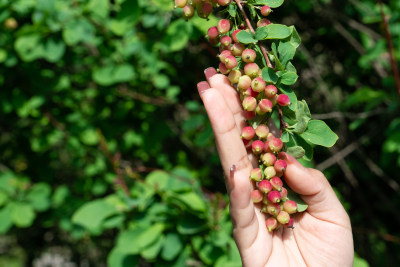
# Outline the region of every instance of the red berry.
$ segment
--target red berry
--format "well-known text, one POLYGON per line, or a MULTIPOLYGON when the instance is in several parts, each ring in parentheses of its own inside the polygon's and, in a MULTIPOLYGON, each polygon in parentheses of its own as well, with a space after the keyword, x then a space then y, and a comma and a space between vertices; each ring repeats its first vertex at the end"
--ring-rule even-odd
POLYGON ((231 70, 227 68, 225 64, 221 62, 219 65, 219 68, 218 69, 220 73, 224 74, 228 74, 230 71, 231 70))
POLYGON ((262 19, 257 22, 257 26, 258 28, 261 27, 267 26, 272 23, 267 19, 263 18, 265 19, 262 19))
POLYGON ((276 153, 281 151, 281 150, 283 146, 283 145, 282 141, 278 138, 273 138, 273 139, 269 141, 269 147, 271 151, 276 153))
POLYGON ((243 95, 246 96, 251 96, 256 98, 257 97, 259 93, 254 91, 250 86, 246 91, 243 92, 243 95))
POLYGON ((279 94, 281 95, 278 95, 277 99, 277 103, 281 106, 286 106, 290 105, 290 100, 288 96, 284 94, 279 94))
POLYGON ((271 13, 272 9, 268 6, 267 7, 266 5, 261 8, 261 13, 263 16, 267 16, 271 13))
MULTIPOLYGON (((255 181, 258 182, 262 181, 262 172, 260 168, 255 168, 251 171, 250 175, 250 179, 255 181)), ((260 187, 259 187, 261 191, 262 191, 260 187)))
POLYGON ((277 191, 270 191, 268 194, 268 200, 272 203, 279 203, 281 199, 280 193, 277 191))
POLYGON ((260 93, 260 92, 264 91, 266 84, 265 82, 262 78, 258 77, 257 77, 252 80, 251 88, 252 86, 253 90, 260 93))
POLYGON ((272 102, 270 100, 266 99, 261 99, 258 105, 258 110, 257 108, 256 112, 261 115, 272 111, 272 102))
MULTIPOLYGON (((272 186, 270 182, 267 180, 263 180, 259 182, 258 187, 260 191, 264 193, 268 193, 272 190, 272 186)), ((261 171, 260 172, 261 174, 261 171)))
POLYGON ((232 41, 231 37, 230 37, 226 35, 224 36, 222 36, 220 41, 222 45, 227 46, 231 45, 232 41))
POLYGON ((283 200, 283 201, 287 199, 287 196, 288 192, 286 188, 284 187, 283 186, 280 192, 281 196, 281 200, 283 200))
POLYGON ((272 85, 267 85, 265 89, 265 93, 266 97, 270 98, 274 97, 277 93, 277 89, 276 86, 272 85))
POLYGON ((255 136, 255 132, 254 128, 250 126, 247 126, 242 129, 241 138, 247 140, 251 140, 255 136))
POLYGON ((220 61, 224 63, 227 57, 232 56, 232 54, 230 50, 223 50, 218 56, 218 57, 220 60, 220 61))
POLYGON ((262 141, 258 140, 257 140, 252 143, 252 150, 255 155, 258 155, 262 153, 263 152, 264 144, 262 141))
POLYGON ((273 166, 276 160, 276 156, 272 153, 267 153, 263 154, 263 155, 261 159, 264 165, 269 166, 273 166))
POLYGON ((244 99, 242 103, 242 107, 243 105, 244 110, 249 111, 255 111, 257 106, 257 102, 256 98, 252 97, 248 97, 244 98, 244 99))
POLYGON ((219 37, 219 33, 217 28, 215 25, 214 27, 210 27, 207 32, 208 37, 211 39, 215 39, 219 37))
POLYGON ((236 58, 232 56, 228 56, 225 60, 225 65, 228 69, 232 69, 236 67, 238 63, 236 58))
POLYGON ((230 24, 229 20, 223 19, 219 21, 217 27, 220 33, 221 34, 225 34, 229 32, 230 28, 230 24))
POLYGON ((242 60, 247 63, 253 63, 255 61, 256 57, 257 56, 255 51, 252 49, 245 49, 242 54, 242 60))
POLYGON ((283 186, 283 183, 281 179, 279 177, 275 176, 270 179, 270 181, 272 186, 274 190, 278 191, 282 191, 281 190, 283 186))
POLYGON ((286 161, 282 160, 277 160, 274 165, 276 171, 279 172, 284 172, 286 170, 287 166, 287 165, 286 161))
POLYGON ((258 76, 258 72, 260 68, 259 67, 256 63, 247 63, 244 68, 244 70, 245 74, 251 77, 256 77, 258 76))
POLYGON ((263 124, 259 124, 255 130, 257 136, 261 139, 262 139, 266 138, 269 132, 269 127, 263 124))
POLYGON ((255 203, 259 203, 263 200, 263 196, 262 192, 259 191, 259 190, 255 190, 251 192, 251 198, 254 204, 255 203))
POLYGON ((283 204, 283 208, 285 212, 286 211, 289 214, 293 214, 297 212, 297 203, 294 201, 290 200, 286 200, 283 204))
POLYGON ((294 222, 293 218, 290 218, 288 223, 284 225, 284 226, 288 228, 292 228, 293 229, 294 228, 293 224, 294 226, 294 222))
POLYGON ((271 217, 266 220, 266 226, 269 232, 271 232, 277 228, 278 227, 278 223, 276 219, 273 217, 271 217))

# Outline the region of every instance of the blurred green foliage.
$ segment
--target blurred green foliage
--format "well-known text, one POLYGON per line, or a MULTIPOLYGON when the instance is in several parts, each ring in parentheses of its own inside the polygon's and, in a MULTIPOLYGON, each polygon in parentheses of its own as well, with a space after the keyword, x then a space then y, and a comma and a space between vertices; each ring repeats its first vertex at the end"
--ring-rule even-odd
MULTIPOLYGON (((25 266, 62 261, 97 266, 147 266, 156 262, 158 266, 240 266, 240 258, 233 240, 222 173, 214 146, 211 127, 196 95, 195 83, 203 79, 202 71, 205 67, 216 64, 216 50, 205 43, 204 34, 208 27, 216 25, 216 17, 206 21, 196 18, 186 23, 170 0, 12 0, 0 0, 0 266, 25 266)), ((352 218, 356 253, 374 266, 390 266, 399 261, 399 216, 396 208, 399 204, 400 128, 397 97, 378 5, 374 0, 329 1, 289 0, 271 16, 271 20, 288 25, 295 25, 304 42, 294 62, 299 74, 299 80, 295 88, 298 96, 306 99, 315 118, 325 119, 341 138, 333 150, 316 150, 313 165, 324 169, 352 218), (323 161, 355 142, 359 146, 343 160, 328 165, 323 161)), ((395 59, 400 60, 400 2, 393 0, 385 5, 395 48, 395 59)), ((354 266, 368 266, 367 262, 357 257, 354 266)))

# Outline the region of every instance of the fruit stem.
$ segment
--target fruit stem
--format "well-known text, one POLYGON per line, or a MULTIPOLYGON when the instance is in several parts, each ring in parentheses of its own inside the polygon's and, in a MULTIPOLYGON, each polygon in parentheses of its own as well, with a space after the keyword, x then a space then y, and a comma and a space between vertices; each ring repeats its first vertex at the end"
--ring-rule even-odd
MULTIPOLYGON (((255 33, 254 28, 253 28, 251 23, 244 10, 242 4, 243 1, 237 0, 235 0, 246 22, 247 26, 254 35, 255 33)), ((258 42, 264 57, 267 63, 267 65, 269 68, 273 68, 273 67, 268 57, 268 52, 264 46, 259 42, 258 42)))

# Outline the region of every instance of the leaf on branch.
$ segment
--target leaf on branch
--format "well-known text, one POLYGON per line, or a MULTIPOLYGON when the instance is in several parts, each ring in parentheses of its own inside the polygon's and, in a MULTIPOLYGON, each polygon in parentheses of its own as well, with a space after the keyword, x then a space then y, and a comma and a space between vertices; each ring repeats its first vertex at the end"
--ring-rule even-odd
POLYGON ((258 28, 257 32, 258 30, 263 33, 261 36, 261 32, 259 36, 260 39, 256 38, 259 40, 272 39, 284 39, 290 36, 292 32, 290 28, 284 25, 280 24, 270 24, 270 25, 258 28), (264 28, 266 29, 261 29, 264 28))
POLYGON ((280 42, 278 47, 279 57, 281 62, 283 66, 286 66, 289 61, 293 59, 296 51, 296 49, 293 45, 293 44, 287 41, 283 42, 280 42))
POLYGON ((304 157, 305 155, 305 150, 300 146, 296 146, 292 147, 289 147, 286 152, 292 156, 297 159, 300 159, 304 157))
POLYGON ((246 44, 252 43, 256 43, 257 41, 253 36, 252 34, 243 30, 244 31, 241 31, 236 35, 239 42, 246 44))
POLYGON ((255 5, 266 5, 272 8, 276 8, 280 6, 284 3, 284 0, 256 0, 255 3, 255 5))
POLYGON ((292 85, 297 81, 298 77, 298 75, 296 73, 292 72, 287 72, 282 75, 280 83, 281 82, 283 84, 288 85, 292 85))
POLYGON ((272 82, 274 85, 277 82, 279 77, 277 75, 274 70, 274 69, 266 67, 262 69, 262 78, 267 82, 272 82))
POLYGON ((331 147, 335 144, 338 139, 338 137, 329 127, 326 123, 320 120, 311 120, 308 124, 308 126, 305 132, 300 135, 303 138, 307 141, 313 144, 322 146, 327 147, 331 147))

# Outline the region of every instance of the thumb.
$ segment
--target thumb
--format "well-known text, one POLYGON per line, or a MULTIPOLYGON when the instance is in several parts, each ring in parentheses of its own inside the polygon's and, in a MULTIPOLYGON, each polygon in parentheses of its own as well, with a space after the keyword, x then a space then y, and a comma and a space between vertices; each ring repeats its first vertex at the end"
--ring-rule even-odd
POLYGON ((301 196, 308 206, 307 212, 319 219, 336 223, 344 226, 350 224, 348 215, 347 214, 332 188, 323 173, 318 170, 302 166, 301 163, 287 153, 281 152, 278 157, 287 162, 288 166, 285 172, 284 177, 286 182, 290 188, 301 196))

